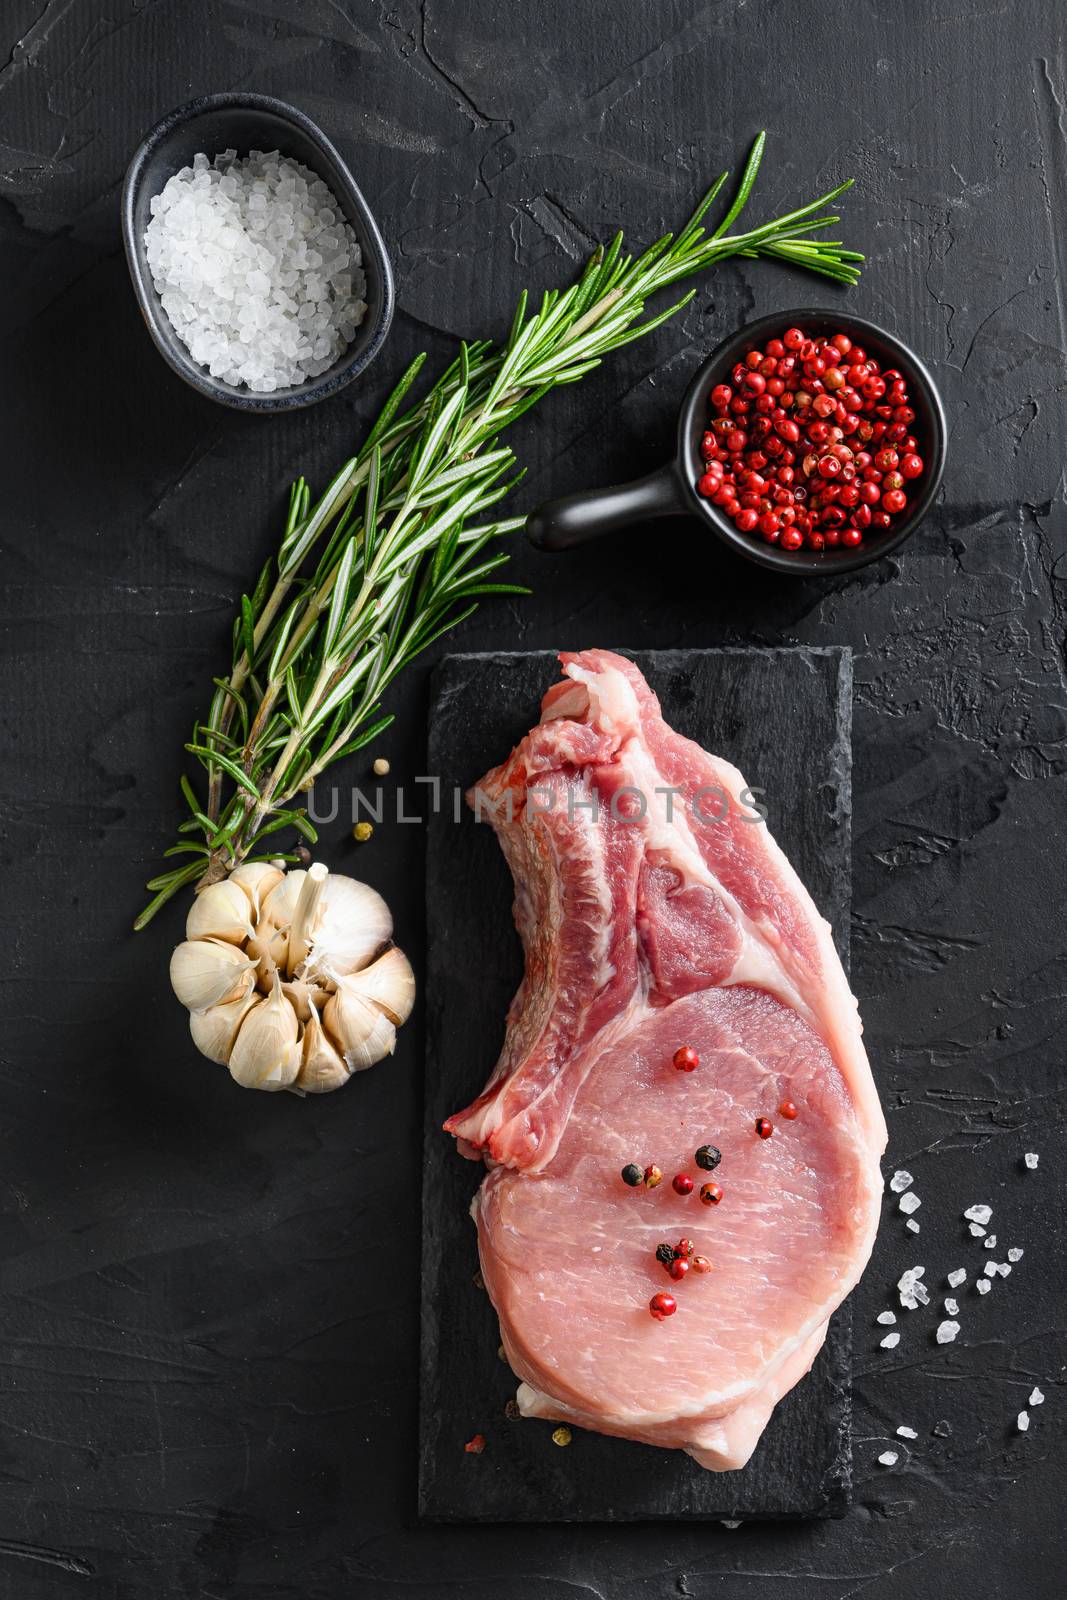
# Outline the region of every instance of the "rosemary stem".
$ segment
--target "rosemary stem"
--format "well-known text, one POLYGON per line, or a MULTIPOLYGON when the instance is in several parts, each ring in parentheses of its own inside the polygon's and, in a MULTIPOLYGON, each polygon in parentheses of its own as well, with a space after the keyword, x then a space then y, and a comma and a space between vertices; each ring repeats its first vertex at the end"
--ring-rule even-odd
POLYGON ((745 233, 735 229, 756 180, 765 143, 761 134, 753 145, 733 201, 710 237, 701 223, 728 176, 718 178, 677 236, 665 235, 634 258, 624 255, 621 235, 593 253, 575 284, 546 295, 532 313, 523 294, 505 342, 466 344, 421 400, 406 401, 424 358, 417 358, 400 380, 366 439, 313 505, 304 478, 294 483, 282 545, 250 597, 243 596, 228 676, 217 677, 209 714, 195 729, 190 748, 207 773, 204 807, 186 779, 182 791, 190 812, 171 853, 194 851, 193 858, 152 880, 153 897, 136 924, 142 927, 167 899, 195 878, 214 882, 283 826, 316 838, 297 796, 336 760, 366 743, 391 719, 381 715, 381 697, 406 664, 471 612, 486 594, 524 592, 495 576, 506 555, 495 544, 523 519, 483 519, 513 483, 514 457, 498 436, 556 385, 580 379, 612 351, 653 330, 687 304, 692 292, 665 310, 644 313, 653 294, 726 258, 760 256, 815 272, 847 285, 857 281, 862 256, 820 236, 839 219, 827 209, 848 184, 745 233))

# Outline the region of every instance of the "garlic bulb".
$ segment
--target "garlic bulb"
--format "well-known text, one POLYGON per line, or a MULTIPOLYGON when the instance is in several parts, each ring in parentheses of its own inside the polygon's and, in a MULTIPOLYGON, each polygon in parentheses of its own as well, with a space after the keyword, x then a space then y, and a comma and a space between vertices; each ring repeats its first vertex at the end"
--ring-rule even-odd
POLYGON ((172 987, 190 1012, 190 1033, 201 1054, 228 1067, 235 1080, 245 1087, 315 1093, 329 1092, 394 1051, 397 1030, 412 1012, 416 985, 409 960, 391 943, 392 919, 385 901, 369 886, 329 872, 321 863, 287 873, 280 862, 241 864, 227 879, 201 890, 188 915, 186 940, 174 951, 171 963, 172 987))

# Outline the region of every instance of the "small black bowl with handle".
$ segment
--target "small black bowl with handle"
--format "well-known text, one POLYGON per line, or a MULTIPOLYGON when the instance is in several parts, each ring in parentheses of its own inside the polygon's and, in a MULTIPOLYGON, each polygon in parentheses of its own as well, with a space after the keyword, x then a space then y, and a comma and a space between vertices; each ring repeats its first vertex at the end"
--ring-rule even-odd
POLYGON ((920 358, 901 341, 869 321, 834 310, 805 308, 771 314, 747 325, 721 343, 696 372, 680 410, 676 458, 649 476, 620 486, 582 492, 543 504, 528 517, 526 535, 535 548, 556 553, 631 524, 654 517, 686 515, 700 519, 723 543, 750 561, 783 573, 800 576, 845 574, 889 554, 905 541, 925 517, 939 489, 945 466, 947 427, 943 406, 932 378, 920 358), (908 507, 886 530, 867 530, 860 546, 788 551, 737 528, 725 512, 699 493, 696 486, 705 469, 701 448, 709 414, 709 392, 751 351, 795 325, 811 337, 845 333, 885 368, 898 368, 905 381, 916 420, 910 425, 924 463, 923 475, 911 484, 908 507))
POLYGON ((250 93, 222 93, 199 98, 169 113, 149 132, 135 153, 126 174, 122 195, 122 232, 130 274, 144 320, 160 354, 181 379, 203 395, 235 409, 268 414, 309 406, 337 392, 354 380, 379 354, 391 326, 395 294, 391 266, 378 225, 345 160, 320 128, 300 110, 270 96, 250 93), (193 358, 171 325, 154 285, 144 242, 152 198, 160 193, 169 179, 202 152, 210 158, 231 147, 244 157, 250 150, 277 151, 311 169, 330 189, 359 243, 366 282, 367 311, 351 342, 326 372, 289 388, 259 394, 216 378, 193 358))

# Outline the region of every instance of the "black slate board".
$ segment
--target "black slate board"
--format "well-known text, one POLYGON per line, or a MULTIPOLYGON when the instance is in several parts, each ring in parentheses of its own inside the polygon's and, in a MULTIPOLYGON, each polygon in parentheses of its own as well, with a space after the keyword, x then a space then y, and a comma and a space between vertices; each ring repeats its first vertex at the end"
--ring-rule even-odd
MULTIPOLYGON (((517 1382, 498 1354, 498 1329, 489 1299, 476 1282, 477 1239, 467 1211, 484 1169, 459 1157, 440 1124, 480 1090, 499 1049, 505 1012, 521 973, 520 948, 511 920, 511 881, 492 831, 463 808, 457 825, 453 796, 502 759, 537 717, 540 697, 559 674, 553 654, 539 653, 449 655, 435 672, 430 714, 429 771, 441 779, 443 802, 429 829, 427 875, 427 1069, 424 1171, 423 1294, 419 1508, 424 1519, 464 1521, 619 1521, 663 1518, 703 1520, 839 1516, 848 1506, 850 1485, 851 1325, 848 1307, 840 1309, 810 1375, 780 1404, 747 1469, 731 1474, 708 1474, 683 1455, 576 1431, 568 1449, 551 1442, 552 1423, 504 1417, 517 1382), (488 1440, 482 1456, 465 1455, 462 1444, 478 1431, 488 1440)), ((771 827, 831 925, 847 962, 850 899, 851 653, 847 648, 796 649, 632 652, 674 727, 738 765, 752 786, 764 788, 771 827)))

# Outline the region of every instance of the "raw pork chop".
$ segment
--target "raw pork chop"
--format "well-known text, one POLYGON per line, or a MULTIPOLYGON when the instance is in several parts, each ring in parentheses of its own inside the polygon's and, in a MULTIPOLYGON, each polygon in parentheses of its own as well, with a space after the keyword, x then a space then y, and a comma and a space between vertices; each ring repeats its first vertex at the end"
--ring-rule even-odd
POLYGON ((510 1010, 504 1050, 484 1093, 445 1127, 491 1168, 473 1204, 482 1267, 525 1414, 566 1420, 600 1432, 687 1450, 701 1465, 723 1471, 746 1463, 778 1399, 807 1372, 825 1336, 828 1317, 855 1284, 869 1256, 876 1230, 886 1129, 861 1041, 857 1010, 824 921, 754 809, 740 773, 668 727, 642 674, 624 658, 597 650, 561 657, 566 677, 544 696, 541 721, 468 798, 493 823, 515 878, 515 915, 526 956, 525 976, 510 1010), (681 1236, 712 1262, 712 1271, 674 1284, 655 1257, 656 1246, 681 1236), (720 1205, 701 1205, 694 1151, 708 1142, 719 1148, 720 1205), (662 1168, 661 1186, 629 1188, 619 1174, 628 1163, 662 1168), (673 1292, 679 1309, 663 1322, 649 1315, 650 1296, 673 1292), (676 1071, 671 1056, 683 1044, 699 1052, 697 1071, 676 1071), (676 1172, 689 1172, 697 1187, 684 1199, 670 1188, 676 1172), (766 1141, 754 1129, 761 1114, 775 1125, 766 1141), (799 1108, 795 1121, 777 1115, 785 1099, 799 1108))

